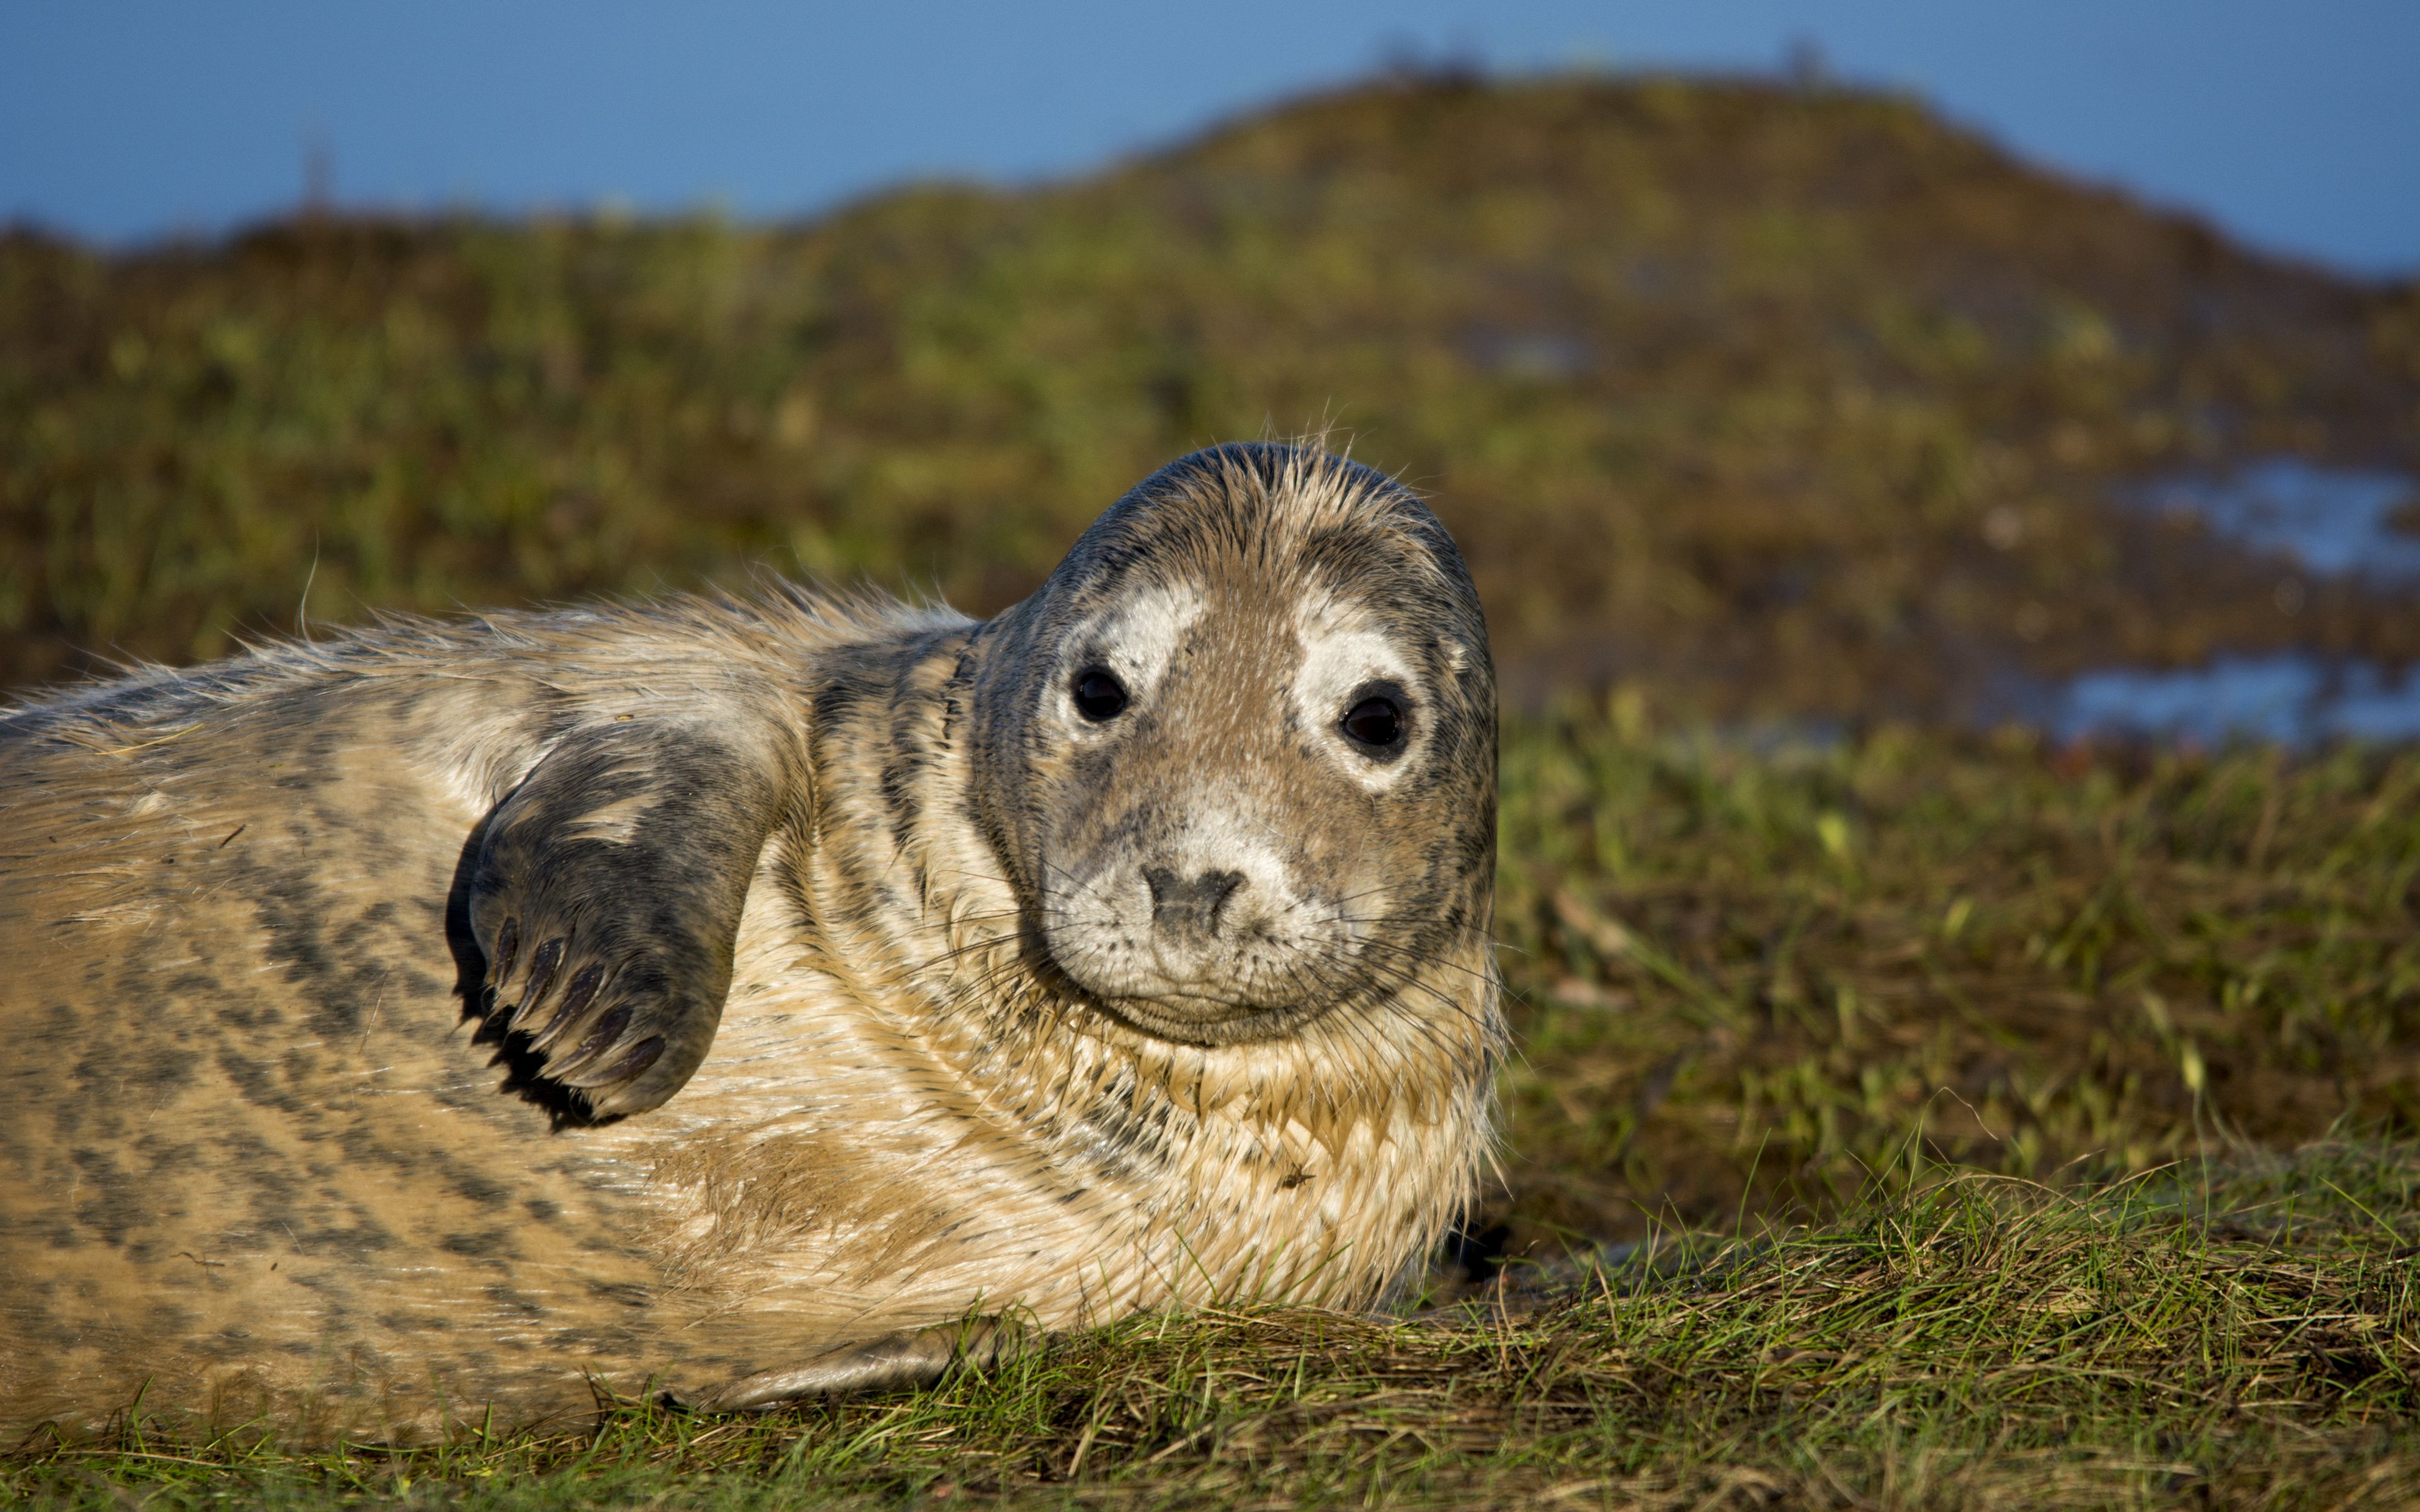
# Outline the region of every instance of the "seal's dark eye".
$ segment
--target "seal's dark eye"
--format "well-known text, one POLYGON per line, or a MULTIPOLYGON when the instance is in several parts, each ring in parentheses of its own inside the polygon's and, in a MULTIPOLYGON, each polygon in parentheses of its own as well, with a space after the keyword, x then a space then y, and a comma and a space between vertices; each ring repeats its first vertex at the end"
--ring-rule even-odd
POLYGON ((1093 668, 1078 674, 1073 687, 1073 698, 1079 712, 1089 720, 1101 723, 1114 717, 1127 706, 1128 696, 1122 684, 1105 669, 1093 668))
POLYGON ((1360 700, 1346 714, 1341 723, 1343 733, 1356 743, 1375 752, 1397 746, 1403 738, 1404 723, 1404 711, 1392 698, 1373 695, 1360 700))

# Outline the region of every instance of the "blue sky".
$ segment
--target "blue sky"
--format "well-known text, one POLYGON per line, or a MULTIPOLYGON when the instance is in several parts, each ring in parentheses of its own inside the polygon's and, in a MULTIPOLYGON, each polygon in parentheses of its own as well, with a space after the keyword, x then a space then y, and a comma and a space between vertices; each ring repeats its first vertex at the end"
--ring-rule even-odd
POLYGON ((337 204, 412 208, 722 205, 744 216, 798 217, 911 177, 970 177, 1012 183, 1079 172, 1280 97, 1365 75, 1389 55, 1463 56, 1502 72, 1590 65, 1774 71, 1792 39, 1811 39, 1842 79, 1912 89, 2032 159, 2203 214, 2252 244, 2366 273, 2420 272, 2420 0, 2115 0, 1609 3, 1082 3, 820 5, 692 0, 641 7, 613 0, 328 0, 209 5, 147 0, 0 3, 0 215, 112 243, 225 228, 295 205, 314 152, 327 166, 337 204))

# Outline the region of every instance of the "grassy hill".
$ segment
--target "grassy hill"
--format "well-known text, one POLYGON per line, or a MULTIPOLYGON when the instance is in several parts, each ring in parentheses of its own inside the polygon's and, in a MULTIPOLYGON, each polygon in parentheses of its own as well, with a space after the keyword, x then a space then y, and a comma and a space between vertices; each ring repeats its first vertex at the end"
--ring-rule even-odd
POLYGON ((0 681, 44 680, 114 652, 183 660, 224 652, 236 635, 392 605, 434 609, 783 570, 930 587, 980 612, 1029 590, 1082 524, 1140 473, 1196 443, 1323 426, 1431 493, 1472 559, 1517 686, 1634 679, 1702 711, 1938 714, 1982 666, 2010 659, 2041 670, 2300 643, 2399 658, 2420 653, 2420 620, 2357 588, 2326 585, 2290 620, 2270 602, 2275 569, 2188 528, 2120 517, 2102 506, 2111 478, 2283 451, 2329 461, 2420 462, 2420 291, 2362 286, 2240 252, 2203 226, 2034 171, 1901 100, 1741 85, 1576 78, 1497 86, 1415 80, 1302 101, 1089 178, 1025 193, 913 188, 797 228, 682 223, 291 220, 220 243, 112 256, 20 233, 0 242, 0 681))

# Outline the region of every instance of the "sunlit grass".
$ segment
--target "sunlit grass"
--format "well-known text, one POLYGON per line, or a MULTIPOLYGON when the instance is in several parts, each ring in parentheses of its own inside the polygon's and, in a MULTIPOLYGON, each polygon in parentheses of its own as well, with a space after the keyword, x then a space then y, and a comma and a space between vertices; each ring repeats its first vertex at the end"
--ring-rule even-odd
POLYGON ((2349 748, 2296 762, 2257 748, 2211 754, 2054 752, 2019 732, 1991 740, 1888 730, 1860 741, 1756 751, 1740 744, 1656 734, 1632 695, 1508 740, 1498 923, 1526 1053, 1509 1076, 1515 1223, 1624 1237, 1659 1219, 1705 1226, 1740 1210, 1820 1218, 1912 1142, 1930 1158, 2048 1180, 2134 1172, 2175 1158, 2311 1141, 2349 1119, 2366 1127, 2412 1128, 2420 1052, 2420 756, 2349 748))
POLYGON ((1482 1301, 1390 1319, 1268 1310, 1155 1317, 1058 1341, 1044 1353, 923 1392, 748 1418, 690 1418, 644 1407, 608 1412, 592 1431, 406 1451, 346 1448, 291 1453, 241 1434, 201 1447, 145 1442, 34 1455, 7 1473, 12 1492, 61 1505, 318 1504, 884 1506, 959 1498, 1018 1505, 1610 1504, 2325 1505, 2420 1495, 2420 1460, 2408 1446, 2420 1350, 2410 1207, 2420 1167, 2409 1147, 2341 1145, 2063 1195, 2004 1179, 1931 1171, 1900 1196, 1874 1196, 1828 1224, 1699 1245, 1679 1264, 1567 1271, 1523 1306, 1482 1301))

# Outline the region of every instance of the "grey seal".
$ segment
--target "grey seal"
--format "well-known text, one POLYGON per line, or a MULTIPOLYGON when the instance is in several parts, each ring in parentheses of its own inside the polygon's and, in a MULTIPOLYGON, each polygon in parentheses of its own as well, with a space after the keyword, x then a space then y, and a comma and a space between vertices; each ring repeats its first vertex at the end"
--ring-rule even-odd
POLYGON ((1501 1018, 1491 943, 1497 715, 1484 621, 1449 535, 1405 488, 1312 447, 1224 446, 1172 462, 1107 511, 1034 595, 995 618, 795 590, 377 625, 182 671, 150 668, 0 714, 0 1420, 90 1429, 129 1406, 196 1426, 262 1417, 294 1434, 415 1437, 589 1409, 596 1388, 724 1410, 924 1378, 1019 1338, 1149 1309, 1240 1297, 1363 1306, 1417 1271, 1489 1159, 1501 1018))

